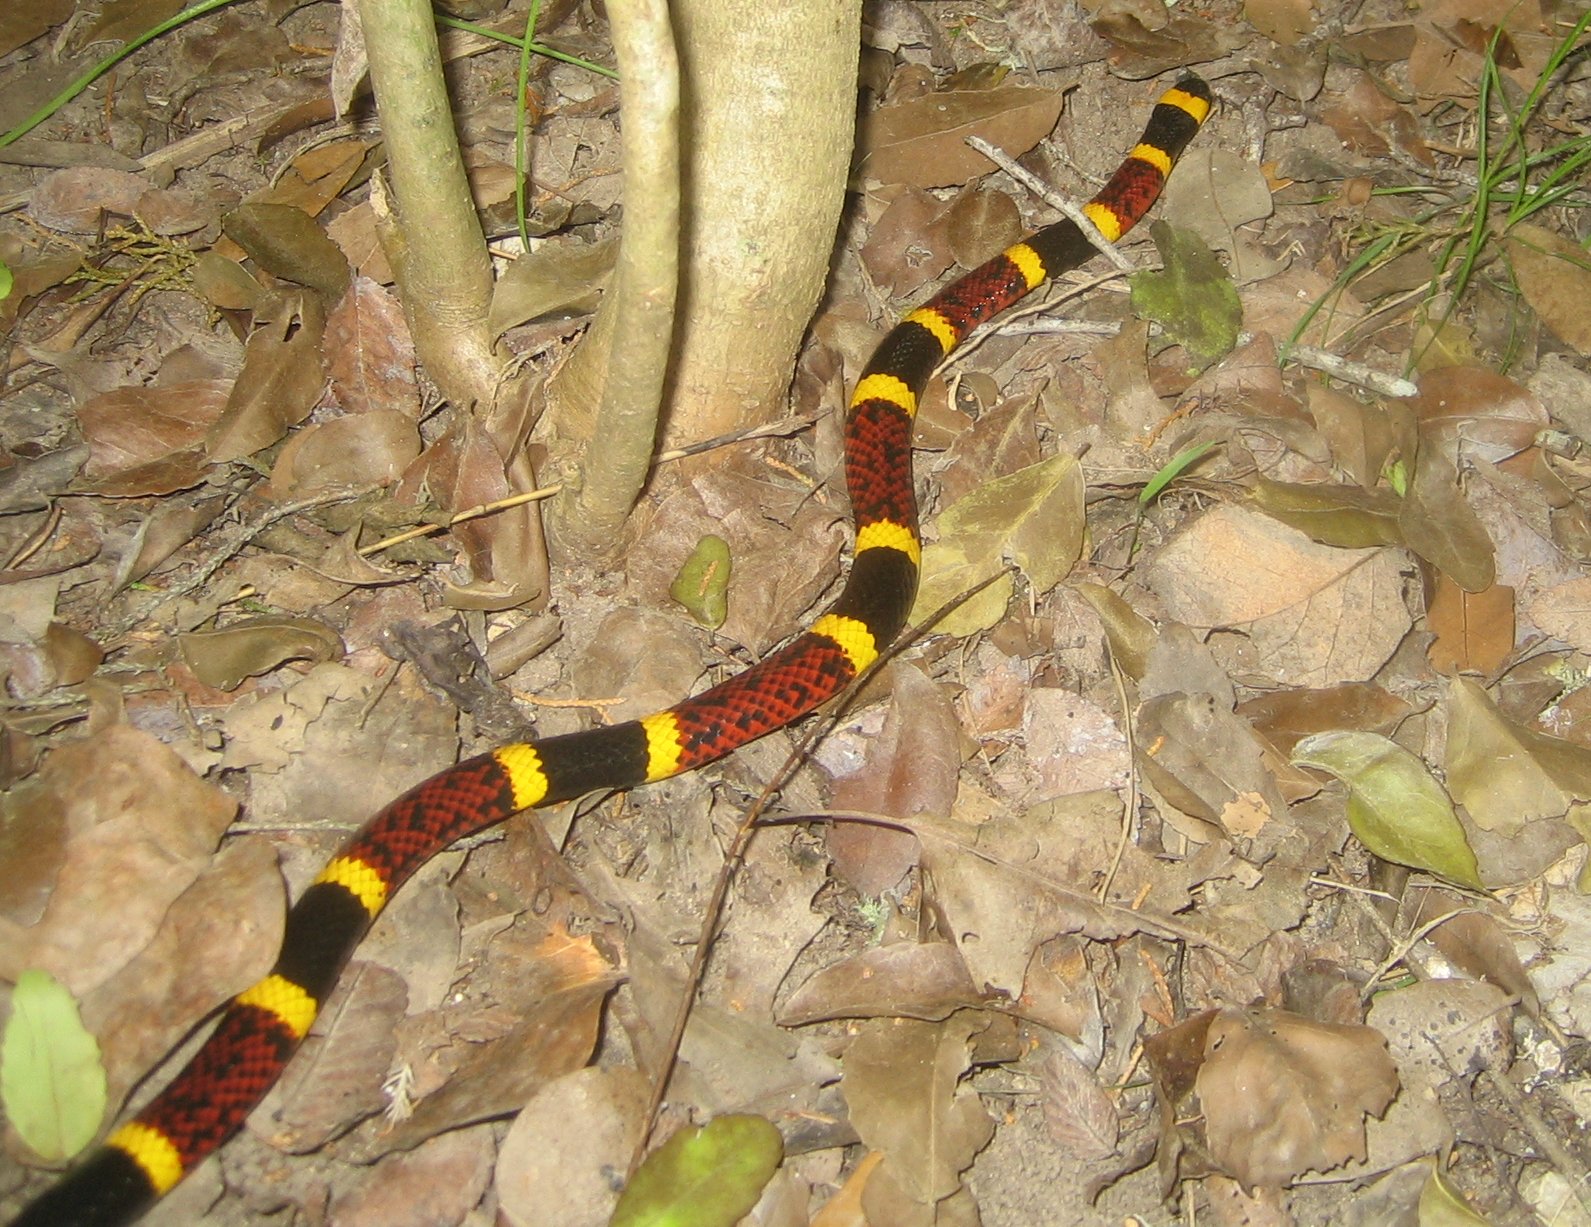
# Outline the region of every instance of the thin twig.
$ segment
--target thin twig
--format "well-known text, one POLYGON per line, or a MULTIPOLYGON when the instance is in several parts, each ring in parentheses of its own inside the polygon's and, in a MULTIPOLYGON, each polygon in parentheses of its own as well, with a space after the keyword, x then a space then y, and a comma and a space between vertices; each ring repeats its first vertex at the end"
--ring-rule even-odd
POLYGON ((654 1078, 641 1132, 631 1159, 630 1174, 636 1169, 650 1142, 678 1057, 683 1037, 705 974, 707 960, 734 874, 771 803, 808 758, 814 746, 834 728, 855 697, 883 665, 913 645, 949 613, 1014 569, 1009 563, 999 571, 945 603, 921 624, 898 637, 832 701, 828 711, 806 732, 745 813, 732 838, 705 909, 703 919, 670 1036, 654 1078))
POLYGON ((968 138, 966 143, 989 159, 1040 199, 1077 224, 1083 235, 1119 272, 1126 274, 1136 271, 1133 265, 1117 247, 1101 233, 1082 209, 1070 200, 1059 194, 997 147, 982 138, 974 136, 968 138))

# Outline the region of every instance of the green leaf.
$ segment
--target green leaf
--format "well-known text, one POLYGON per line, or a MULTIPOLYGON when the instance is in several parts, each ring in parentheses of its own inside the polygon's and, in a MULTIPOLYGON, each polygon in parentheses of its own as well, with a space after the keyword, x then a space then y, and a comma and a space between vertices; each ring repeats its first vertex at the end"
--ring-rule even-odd
POLYGON ((1146 506, 1173 481, 1216 446, 1216 440, 1208 440, 1185 448, 1164 465, 1146 484, 1139 497, 1140 506, 1146 506))
POLYGON ((775 1126, 757 1115, 722 1115, 700 1128, 684 1127, 644 1161, 619 1200, 608 1227, 730 1227, 751 1210, 783 1158, 782 1139, 775 1126))
POLYGON ((1476 859, 1447 794, 1418 757, 1379 734, 1354 731, 1334 731, 1310 736, 1296 744, 1292 763, 1325 771, 1342 780, 1349 788, 1348 821, 1355 836, 1372 852, 1384 859, 1433 873, 1461 885, 1483 890, 1476 859))
POLYGON ((682 605, 700 623, 710 629, 717 629, 727 618, 727 591, 732 567, 730 546, 723 538, 710 534, 702 537, 670 587, 670 596, 682 605))
POLYGON ((12 1009, 0 1045, 0 1098, 10 1122, 29 1147, 47 1161, 62 1162, 75 1156, 93 1140, 106 1113, 107 1082, 97 1039, 83 1027, 75 1000, 63 985, 46 971, 32 969, 21 972, 12 994, 12 1009))
POLYGON ((1210 247, 1195 233, 1156 220, 1149 229, 1162 260, 1163 270, 1134 273, 1129 279, 1132 309, 1142 318, 1160 325, 1167 340, 1183 346, 1196 369, 1202 370, 1234 348, 1242 323, 1242 305, 1230 275, 1210 247))
POLYGON ((1392 491, 1329 483, 1289 483, 1260 478, 1250 494, 1256 506, 1273 518, 1303 532, 1316 542, 1339 548, 1362 548, 1403 544, 1403 534, 1398 523, 1403 503, 1392 491))
POLYGON ((0 301, 3 301, 9 297, 14 287, 14 273, 4 261, 0 259, 0 301))

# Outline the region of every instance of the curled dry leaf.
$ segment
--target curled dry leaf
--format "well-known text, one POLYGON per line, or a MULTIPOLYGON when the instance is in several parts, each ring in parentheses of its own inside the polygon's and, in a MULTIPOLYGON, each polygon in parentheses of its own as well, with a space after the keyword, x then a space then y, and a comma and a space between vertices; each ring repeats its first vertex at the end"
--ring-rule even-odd
POLYGON ((325 314, 316 294, 300 292, 279 297, 272 312, 263 308, 255 314, 256 329, 247 342, 243 367, 234 384, 225 409, 208 436, 209 459, 216 464, 248 456, 279 441, 292 426, 306 419, 321 395, 324 383, 322 340, 325 314))
POLYGON ((993 995, 978 991, 959 950, 953 944, 900 942, 876 947, 845 959, 813 975, 785 1002, 778 1021, 784 1026, 795 1026, 833 1018, 906 1017, 940 1022, 959 1008, 987 1004, 993 995))
POLYGON ((1205 1140, 1212 1159, 1245 1186, 1285 1186, 1307 1171, 1326 1172, 1366 1155, 1364 1117, 1382 1115, 1398 1092, 1398 1073, 1381 1034, 1367 1027, 1321 1023, 1282 1011, 1226 1009, 1210 1021, 1194 1086, 1204 1112, 1205 1140))
POLYGON ((217 629, 184 633, 177 637, 183 657, 200 681, 224 691, 233 690, 248 677, 262 675, 291 660, 307 660, 317 663, 339 658, 344 650, 340 636, 327 625, 311 619, 267 615, 245 619, 217 629))

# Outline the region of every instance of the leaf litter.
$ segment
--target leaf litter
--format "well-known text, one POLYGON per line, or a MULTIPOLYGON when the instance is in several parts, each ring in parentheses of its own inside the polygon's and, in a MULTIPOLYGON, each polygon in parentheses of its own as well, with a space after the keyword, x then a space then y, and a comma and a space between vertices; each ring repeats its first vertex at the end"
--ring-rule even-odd
MULTIPOLYGON (((918 442, 927 480, 925 615, 981 578, 1000 577, 871 682, 739 866, 658 1134, 750 1171, 722 1214, 739 1213, 784 1151, 758 1222, 1088 1224, 1159 1212, 1164 1197, 1213 1216, 1341 1221, 1349 1208, 1548 1219, 1583 1189, 1586 1007, 1591 755, 1586 339, 1573 217, 1548 209, 1499 236, 1486 274, 1458 301, 1425 297, 1449 223, 1397 187, 1461 196, 1484 56, 1520 91, 1532 90, 1557 37, 1534 7, 1468 0, 1316 31, 1306 6, 1251 3, 1241 17, 1067 18, 1048 5, 952 31, 935 8, 902 6, 870 29, 894 62, 863 131, 856 209, 795 387, 804 412, 833 403, 884 325, 1039 214, 961 138, 981 134, 1086 196, 1146 100, 1138 79, 1240 50, 1266 69, 1218 79, 1224 108, 1187 156, 1161 207, 1180 288, 1134 297, 1198 354, 1129 319, 1116 286, 1065 307, 1094 337, 1031 316, 969 349, 926 393, 918 442), (1286 358, 1300 341, 1418 385, 1413 398, 1309 374, 1286 358), (1306 122, 1266 133, 1261 162, 1240 119, 1279 97, 1306 122), (775 1124, 749 1141, 690 1130, 740 1113, 775 1124), (1356 253, 1401 232, 1397 254, 1340 277, 1356 253)), ((798 629, 839 573, 845 511, 833 422, 731 450, 716 468, 660 470, 622 575, 545 562, 537 515, 527 505, 470 521, 394 561, 361 553, 396 531, 530 491, 529 418, 492 421, 431 405, 364 192, 376 146, 363 137, 294 142, 331 117, 322 52, 341 45, 334 16, 316 8, 268 18, 243 6, 178 30, 128 60, 102 165, 54 166, 58 143, 1 168, 0 256, 11 271, 0 500, 5 538, 4 981, 48 970, 73 992, 117 1105, 196 1023, 270 964, 283 905, 372 806, 513 728, 489 670, 545 735, 656 708, 798 629), (667 595, 691 549, 711 534, 729 547, 725 621, 713 636, 667 595), (241 116, 243 137, 188 147, 151 102, 178 74, 196 130, 241 116), (174 184, 111 146, 183 174, 174 184)), ((487 1195, 508 1222, 606 1222, 665 1052, 695 933, 736 821, 793 744, 783 733, 714 769, 574 813, 519 823, 422 871, 362 949, 301 1061, 222 1162, 227 1186, 365 1222, 459 1222, 487 1195)), ((533 233, 558 237, 501 282, 493 325, 534 362, 557 362, 611 257, 618 149, 612 98, 570 67, 541 65, 533 233)), ((490 220, 513 188, 510 111, 483 81, 513 54, 447 36, 463 85, 472 181, 490 220)), ((0 17, 15 116, 47 99, 84 38, 129 38, 171 10, 132 2, 49 54, 37 40, 68 14, 0 17)), ((667 1157, 637 1185, 643 1215, 696 1187, 667 1157)), ((546 34, 601 59, 604 32, 556 4, 546 34)), ((102 117, 82 98, 39 132, 74 149, 102 117)), ((171 1212, 197 1222, 223 1178, 211 1172, 175 1193, 171 1212)), ((1586 135, 1565 81, 1545 142, 1586 135)), ((35 1158, 8 1137, 11 1170, 35 1158)))

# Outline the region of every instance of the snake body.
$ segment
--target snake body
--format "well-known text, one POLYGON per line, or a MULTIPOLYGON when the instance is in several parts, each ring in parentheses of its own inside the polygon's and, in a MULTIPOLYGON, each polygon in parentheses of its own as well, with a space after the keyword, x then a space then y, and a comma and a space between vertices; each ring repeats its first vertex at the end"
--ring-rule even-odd
MULTIPOLYGON (((883 652, 903 627, 916 592, 921 555, 911 460, 912 425, 918 398, 935 368, 976 328, 1056 276, 1087 261, 1094 249, 1077 224, 1066 219, 1038 231, 940 291, 891 330, 869 360, 850 400, 846 424, 846 477, 856 530, 854 561, 839 599, 810 629, 748 670, 657 714, 618 725, 501 747, 448 768, 387 806, 337 854, 289 911, 281 953, 271 973, 235 998, 194 1058, 159 1095, 23 1213, 17 1227, 105 1227, 132 1221, 232 1136, 279 1076, 309 1029, 353 950, 400 884, 448 844, 528 809, 662 779, 699 767, 803 716, 839 693, 883 652)), ((1201 79, 1186 77, 1160 97, 1140 141, 1083 212, 1113 242, 1146 215, 1173 164, 1211 109, 1211 93, 1201 79)))

